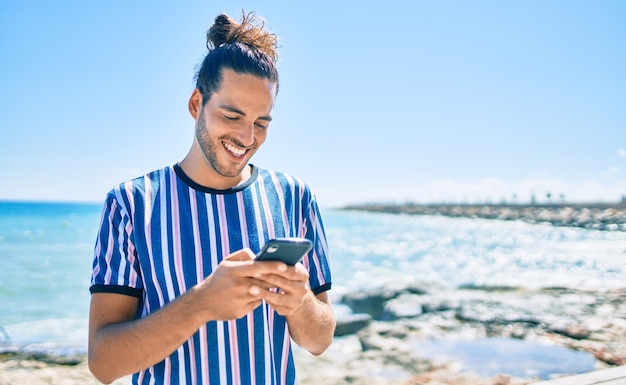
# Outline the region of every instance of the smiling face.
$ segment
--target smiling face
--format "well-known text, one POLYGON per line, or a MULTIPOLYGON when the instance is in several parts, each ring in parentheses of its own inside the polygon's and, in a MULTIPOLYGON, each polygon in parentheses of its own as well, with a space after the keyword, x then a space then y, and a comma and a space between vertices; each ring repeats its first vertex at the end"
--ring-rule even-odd
POLYGON ((218 90, 212 94, 208 102, 202 108, 202 97, 199 91, 195 90, 189 102, 189 109, 196 122, 194 145, 189 154, 180 165, 188 176, 201 185, 217 189, 225 189, 235 186, 248 178, 250 170, 246 166, 253 155, 265 141, 269 124, 277 86, 269 80, 246 74, 241 74, 224 67, 222 71, 222 82, 218 90))

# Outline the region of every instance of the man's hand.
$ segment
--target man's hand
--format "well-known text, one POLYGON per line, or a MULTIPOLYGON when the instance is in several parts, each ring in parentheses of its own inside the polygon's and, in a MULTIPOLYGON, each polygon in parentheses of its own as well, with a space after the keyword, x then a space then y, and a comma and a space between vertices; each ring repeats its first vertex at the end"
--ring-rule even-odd
POLYGON ((306 297, 310 292, 308 285, 309 272, 305 268, 300 262, 293 266, 289 266, 281 262, 256 262, 256 264, 264 264, 271 265, 272 273, 262 275, 258 279, 262 281, 262 288, 264 289, 261 294, 263 298, 269 304, 280 314, 287 317, 296 312, 303 304, 306 297), (276 288, 278 290, 270 290, 276 288))
POLYGON ((255 255, 251 250, 246 248, 228 255, 206 279, 196 287, 198 296, 204 299, 202 308, 208 313, 207 320, 228 320, 240 318, 254 310, 266 296, 270 287, 277 287, 271 282, 267 282, 266 277, 272 277, 275 272, 286 274, 281 269, 287 266, 281 263, 279 267, 273 262, 254 262, 255 255))

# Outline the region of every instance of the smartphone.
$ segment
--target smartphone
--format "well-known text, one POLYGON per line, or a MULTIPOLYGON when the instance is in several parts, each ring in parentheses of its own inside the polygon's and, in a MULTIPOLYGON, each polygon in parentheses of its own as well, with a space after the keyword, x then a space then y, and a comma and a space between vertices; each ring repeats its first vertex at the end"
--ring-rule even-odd
POLYGON ((255 260, 264 261, 280 261, 290 265, 294 265, 301 260, 304 255, 312 249, 312 242, 304 238, 277 238, 268 241, 257 255, 255 260))

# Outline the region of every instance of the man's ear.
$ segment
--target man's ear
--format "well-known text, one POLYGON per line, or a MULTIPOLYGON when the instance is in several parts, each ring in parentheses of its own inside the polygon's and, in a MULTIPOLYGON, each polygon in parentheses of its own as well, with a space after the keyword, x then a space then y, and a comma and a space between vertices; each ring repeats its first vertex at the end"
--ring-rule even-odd
POLYGON ((201 110, 202 110, 202 95, 198 89, 196 88, 193 92, 189 100, 188 107, 190 113, 194 119, 195 120, 197 120, 201 110))

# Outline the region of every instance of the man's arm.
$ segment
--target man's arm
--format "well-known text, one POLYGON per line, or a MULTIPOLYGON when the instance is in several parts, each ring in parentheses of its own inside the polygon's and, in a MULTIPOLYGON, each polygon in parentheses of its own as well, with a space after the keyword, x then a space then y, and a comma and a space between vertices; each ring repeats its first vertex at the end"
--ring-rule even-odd
POLYGON ((203 322, 197 311, 192 309, 193 295, 188 292, 165 307, 145 318, 133 320, 138 303, 137 298, 120 294, 104 293, 96 293, 92 295, 90 307, 88 363, 91 371, 97 379, 104 383, 109 383, 125 375, 140 371, 155 364, 174 351, 198 329, 203 322))
POLYGON ((333 339, 336 323, 326 292, 321 293, 315 296, 310 290, 301 307, 291 315, 287 317, 290 333, 294 341, 301 347, 307 350, 314 355, 320 355, 329 347, 333 339))
POLYGON ((109 383, 118 378, 147 368, 163 360, 187 340, 203 325, 212 320, 227 320, 240 318, 260 305, 262 294, 268 286, 257 278, 266 274, 271 275, 276 269, 275 263, 257 263, 253 262, 254 254, 248 248, 229 255, 209 277, 157 311, 144 318, 133 320, 139 299, 119 294, 93 293, 91 300, 89 327, 89 339, 88 360, 90 369, 97 379, 104 383, 109 383))

